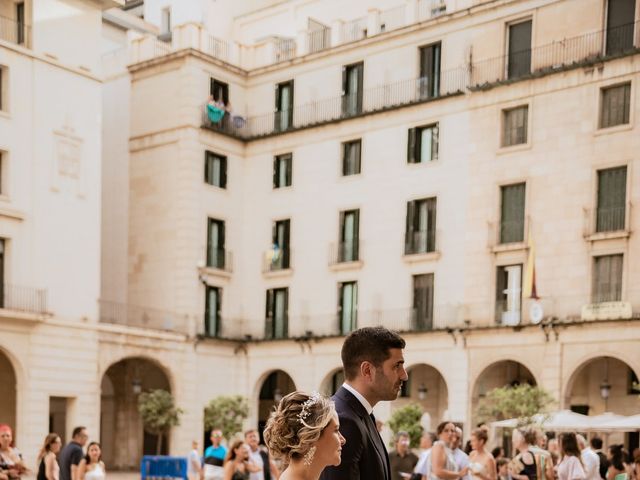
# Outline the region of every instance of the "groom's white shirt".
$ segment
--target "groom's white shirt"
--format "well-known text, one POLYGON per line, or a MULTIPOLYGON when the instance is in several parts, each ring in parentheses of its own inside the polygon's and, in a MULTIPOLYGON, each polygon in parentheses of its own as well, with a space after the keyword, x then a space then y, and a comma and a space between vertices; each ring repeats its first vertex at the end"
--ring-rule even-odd
POLYGON ((347 390, 354 395, 363 406, 369 415, 373 412, 373 408, 365 398, 365 397, 360 394, 356 389, 349 385, 345 382, 342 386, 347 390))

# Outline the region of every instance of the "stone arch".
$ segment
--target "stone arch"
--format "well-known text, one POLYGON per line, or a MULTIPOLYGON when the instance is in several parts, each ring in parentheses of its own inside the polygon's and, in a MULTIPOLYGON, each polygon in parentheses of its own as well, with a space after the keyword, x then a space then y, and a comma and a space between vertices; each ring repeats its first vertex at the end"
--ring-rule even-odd
POLYGON ((422 420, 422 426, 428 431, 434 431, 437 424, 448 416, 449 404, 449 391, 447 383, 441 372, 435 367, 426 363, 421 362, 412 365, 406 368, 409 380, 404 383, 398 399, 393 402, 392 409, 398 408, 410 403, 416 403, 420 405, 425 413, 422 420))
POLYGON ((256 393, 254 397, 257 406, 258 430, 262 442, 262 436, 266 423, 271 412, 277 403, 283 396, 296 390, 296 386, 290 374, 283 370, 279 369, 273 369, 262 374, 256 384, 256 393))
MULTIPOLYGON (((530 369, 525 363, 509 358, 494 361, 480 370, 479 374, 470 383, 472 386, 469 406, 477 406, 480 399, 484 397, 490 390, 508 385, 513 385, 527 383, 534 386, 540 384, 530 369)), ((471 410, 470 415, 471 425, 477 424, 475 411, 471 410)))
POLYGON ((0 424, 7 424, 12 428, 14 441, 16 441, 19 433, 18 424, 18 406, 20 403, 18 399, 20 380, 19 374, 20 370, 17 366, 17 359, 9 352, 0 346, 0 384, 3 388, 3 392, 0 396, 0 424))
POLYGON ((335 393, 340 387, 344 382, 344 371, 342 367, 337 367, 332 369, 329 373, 327 373, 320 384, 320 393, 329 397, 335 393))
POLYGON ((640 376, 638 369, 634 369, 633 364, 630 360, 617 353, 606 352, 606 353, 599 352, 580 359, 580 363, 574 366, 564 386, 562 395, 563 407, 589 415, 594 415, 609 412, 625 415, 635 414, 640 408, 639 390, 634 389, 633 385, 640 376), (601 391, 604 384, 608 385, 608 398, 604 398, 601 391))
MULTIPOLYGON (((173 393, 170 374, 157 360, 142 356, 134 355, 115 361, 106 368, 101 377, 101 404, 100 425, 102 450, 105 462, 112 465, 112 469, 126 469, 137 468, 143 454, 155 454, 158 437, 145 430, 137 409, 137 399, 141 392, 157 389, 163 389, 173 393)), ((168 453, 168 434, 163 439, 162 453, 168 453)))

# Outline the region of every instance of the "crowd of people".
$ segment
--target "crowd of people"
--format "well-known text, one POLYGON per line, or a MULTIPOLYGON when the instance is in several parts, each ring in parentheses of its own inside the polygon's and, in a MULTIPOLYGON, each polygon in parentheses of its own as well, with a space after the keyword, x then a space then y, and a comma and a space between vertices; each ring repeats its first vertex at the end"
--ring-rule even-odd
MULTIPOLYGON (((47 435, 37 456, 37 469, 35 473, 37 480, 104 480, 106 475, 105 467, 101 457, 101 445, 97 442, 87 443, 89 438, 85 427, 79 426, 72 431, 72 440, 63 447, 61 437, 54 432, 47 435), (84 449, 86 445, 86 454, 84 449)), ((13 432, 10 426, 1 423, 0 428, 0 480, 19 480, 23 475, 31 473, 28 468, 22 454, 13 444, 13 432)))
POLYGON ((419 451, 413 453, 409 448, 409 434, 401 431, 395 436, 395 448, 389 455, 392 480, 607 480, 640 480, 640 449, 635 449, 632 456, 620 445, 611 445, 604 453, 602 439, 594 436, 588 441, 581 435, 574 432, 562 432, 557 437, 551 432, 546 434, 536 427, 514 429, 512 437, 513 458, 506 457, 503 447, 497 447, 490 451, 486 448, 490 431, 484 424, 472 431, 468 442, 463 445, 461 428, 452 422, 442 422, 437 428, 436 434, 427 432, 422 436, 419 451))

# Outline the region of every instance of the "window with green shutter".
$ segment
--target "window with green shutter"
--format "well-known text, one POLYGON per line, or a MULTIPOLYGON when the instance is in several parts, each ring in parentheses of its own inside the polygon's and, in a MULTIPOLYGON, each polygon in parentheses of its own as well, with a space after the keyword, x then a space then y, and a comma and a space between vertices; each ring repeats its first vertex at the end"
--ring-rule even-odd
POLYGON ((499 239, 501 244, 520 242, 524 242, 525 210, 525 183, 503 186, 501 186, 501 213, 499 239))
POLYGON ((528 106, 525 105, 514 108, 503 110, 502 115, 503 126, 502 127, 502 146, 507 147, 515 145, 527 143, 528 129, 528 106))
POLYGON ((598 185, 597 200, 596 223, 596 232, 616 231, 625 229, 626 209, 626 195, 627 167, 622 167, 612 168, 598 171, 598 185))
POLYGON ((207 184, 219 187, 220 188, 226 188, 227 180, 227 159, 226 157, 207 150, 205 153, 205 158, 204 179, 207 184))
POLYGON ((437 198, 433 198, 421 199, 408 202, 407 207, 406 229, 405 236, 405 254, 415 254, 426 253, 435 251, 436 236, 436 218, 437 198))
POLYGON ((344 282, 339 284, 339 296, 338 313, 340 334, 345 335, 351 332, 357 328, 357 282, 344 282))
POLYGON ((208 218, 207 237, 207 266, 210 267, 225 270, 225 226, 224 221, 208 218))
POLYGON ((600 128, 606 128, 629 123, 630 113, 630 99, 631 83, 604 88, 601 91, 600 128))
POLYGON ((431 330, 433 327, 433 308, 434 286, 434 274, 430 274, 413 275, 413 303, 412 330, 419 331, 431 330))
POLYGON ((427 163, 438 159, 439 141, 439 123, 409 129, 408 134, 408 140, 407 163, 427 163))
POLYGON ((351 262, 359 260, 359 209, 340 212, 340 241, 338 251, 338 262, 351 262))
POLYGON ((592 286, 592 302, 595 303, 621 301, 622 297, 622 278, 623 258, 622 254, 599 256, 594 258, 594 262, 592 286))
POLYGON ((273 186, 274 189, 287 187, 292 185, 292 154, 288 153, 286 154, 278 155, 274 157, 273 186))
POLYGON ((343 176, 355 175, 361 173, 361 140, 359 139, 343 143, 342 154, 343 152, 342 167, 342 172, 343 176))
POLYGON ((288 288, 276 288, 267 290, 266 297, 265 337, 268 339, 283 338, 288 338, 288 288))
POLYGON ((207 285, 205 291, 205 322, 204 327, 206 336, 219 337, 221 333, 221 318, 220 314, 221 306, 221 290, 220 288, 207 285))

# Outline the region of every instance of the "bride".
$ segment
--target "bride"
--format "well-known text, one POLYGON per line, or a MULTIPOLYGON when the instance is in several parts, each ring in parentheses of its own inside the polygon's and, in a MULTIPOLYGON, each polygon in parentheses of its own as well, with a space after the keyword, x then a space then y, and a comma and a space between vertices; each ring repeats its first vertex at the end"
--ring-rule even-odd
POLYGON ((346 441, 339 431, 339 420, 333 404, 330 400, 316 392, 310 395, 304 392, 296 391, 284 397, 268 420, 264 433, 265 442, 273 456, 282 459, 285 468, 279 480, 318 480, 324 467, 340 465, 341 460, 341 450, 346 441))

